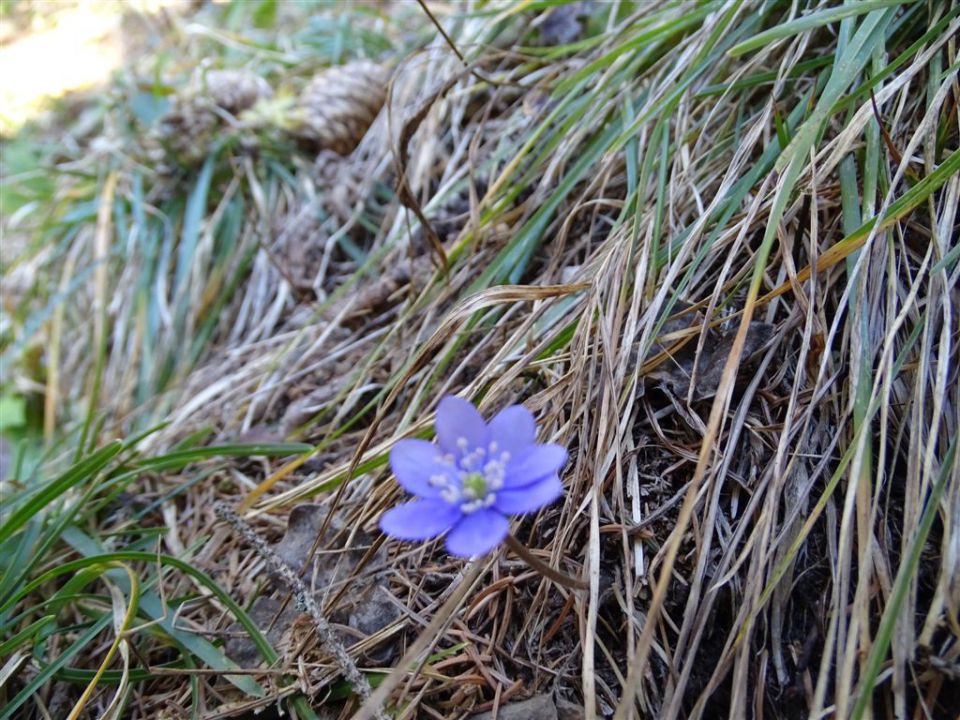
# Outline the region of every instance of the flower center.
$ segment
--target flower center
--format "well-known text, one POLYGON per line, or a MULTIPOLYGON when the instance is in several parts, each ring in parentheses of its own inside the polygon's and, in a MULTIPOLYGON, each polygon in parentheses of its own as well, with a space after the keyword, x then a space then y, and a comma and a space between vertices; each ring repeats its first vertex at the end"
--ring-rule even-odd
POLYGON ((477 499, 487 496, 487 481, 483 474, 476 472, 472 472, 462 476, 461 480, 463 488, 463 494, 470 499, 477 499))
POLYGON ((459 438, 457 444, 461 451, 459 460, 451 454, 439 455, 436 461, 451 468, 450 474, 436 475, 430 478, 430 483, 441 490, 441 497, 451 504, 458 505, 462 513, 469 514, 490 507, 496 502, 496 492, 503 487, 506 467, 510 459, 510 452, 500 452, 496 442, 492 442, 486 447, 470 448, 466 438, 459 438), (458 482, 454 482, 451 476, 456 477, 458 482))

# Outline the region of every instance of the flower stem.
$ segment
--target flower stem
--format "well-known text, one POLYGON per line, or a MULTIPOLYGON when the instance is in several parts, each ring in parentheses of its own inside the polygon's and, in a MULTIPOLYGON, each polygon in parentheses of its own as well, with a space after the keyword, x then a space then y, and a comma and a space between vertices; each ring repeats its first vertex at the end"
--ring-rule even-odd
POLYGON ((544 563, 511 533, 507 535, 506 542, 509 548, 533 569, 545 577, 569 589, 582 590, 589 589, 589 583, 570 576, 544 563))

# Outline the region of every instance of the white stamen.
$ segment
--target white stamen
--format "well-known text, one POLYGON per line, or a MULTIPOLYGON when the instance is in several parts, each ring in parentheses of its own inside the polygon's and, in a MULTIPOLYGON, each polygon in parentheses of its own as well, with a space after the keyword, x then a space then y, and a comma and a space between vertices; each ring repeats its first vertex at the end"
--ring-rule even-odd
POLYGON ((453 504, 457 503, 461 498, 460 493, 455 487, 446 487, 441 491, 440 495, 443 500, 448 503, 453 504))
POLYGON ((461 504, 460 508, 462 512, 466 514, 470 514, 481 508, 480 502, 476 500, 469 501, 471 502, 461 504))
POLYGON ((504 454, 509 458, 509 453, 502 453, 499 460, 492 452, 485 463, 479 464, 485 454, 475 450, 461 459, 459 465, 462 470, 460 477, 460 497, 467 502, 461 502, 460 508, 463 513, 468 514, 493 506, 496 502, 497 493, 504 485, 506 471, 505 462, 502 458, 504 454), (464 482, 469 475, 482 475, 482 485, 477 484, 475 479, 468 484, 464 482))

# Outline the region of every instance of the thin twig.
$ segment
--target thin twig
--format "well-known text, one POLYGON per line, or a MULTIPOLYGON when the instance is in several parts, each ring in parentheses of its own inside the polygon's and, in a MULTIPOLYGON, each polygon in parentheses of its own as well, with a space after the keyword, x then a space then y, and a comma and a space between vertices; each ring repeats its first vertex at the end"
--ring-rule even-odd
MULTIPOLYGON (((244 520, 226 503, 219 502, 213 507, 219 518, 229 524, 250 543, 274 574, 278 576, 283 583, 296 599, 297 607, 310 615, 314 622, 318 636, 325 649, 330 652, 345 678, 351 685, 354 691, 365 701, 371 697, 371 687, 367 679, 359 670, 344 646, 335 636, 319 605, 312 594, 294 570, 276 554, 248 523, 244 520)), ((377 709, 375 716, 380 720, 386 720, 387 716, 377 709)))
POLYGON ((544 563, 516 538, 512 534, 508 534, 506 540, 508 547, 531 567, 542 575, 559 584, 571 589, 584 590, 589 589, 589 583, 572 577, 544 563))
POLYGON ((465 66, 469 66, 467 61, 454 42, 447 33, 441 24, 433 14, 427 5, 423 0, 417 0, 421 8, 438 31, 451 49, 465 66))
POLYGON ((478 81, 496 86, 524 87, 519 83, 510 82, 499 80, 495 80, 480 73, 465 57, 439 21, 429 8, 424 0, 417 0, 418 3, 436 29, 453 52, 465 67, 478 81))

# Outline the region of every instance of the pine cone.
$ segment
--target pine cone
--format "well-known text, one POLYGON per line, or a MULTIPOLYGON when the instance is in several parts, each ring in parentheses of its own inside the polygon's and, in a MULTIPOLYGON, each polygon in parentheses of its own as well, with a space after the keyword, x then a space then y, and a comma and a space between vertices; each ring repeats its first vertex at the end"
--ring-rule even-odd
POLYGON ((170 110, 160 119, 148 138, 147 146, 149 155, 157 162, 172 160, 177 164, 191 165, 205 158, 210 143, 217 129, 219 120, 206 103, 198 102, 196 97, 191 94, 177 96, 173 99, 170 110))
POLYGON ((251 107, 262 99, 267 99, 273 97, 273 91, 267 82, 261 77, 248 71, 238 70, 213 70, 206 72, 201 81, 211 100, 218 106, 232 113, 237 114, 251 107))
POLYGON ((223 125, 223 119, 217 112, 217 107, 234 115, 250 108, 259 101, 273 97, 273 91, 264 79, 253 73, 243 70, 205 70, 197 69, 186 87, 173 98, 170 109, 160 120, 148 143, 148 154, 155 160, 173 159, 177 164, 192 165, 206 157, 210 144, 223 125))
POLYGON ((299 121, 294 131, 297 136, 316 144, 318 150, 329 149, 343 155, 349 154, 358 144, 376 117, 384 103, 389 73, 380 66, 368 61, 358 61, 339 67, 328 69, 317 74, 303 91, 299 103, 299 121))

